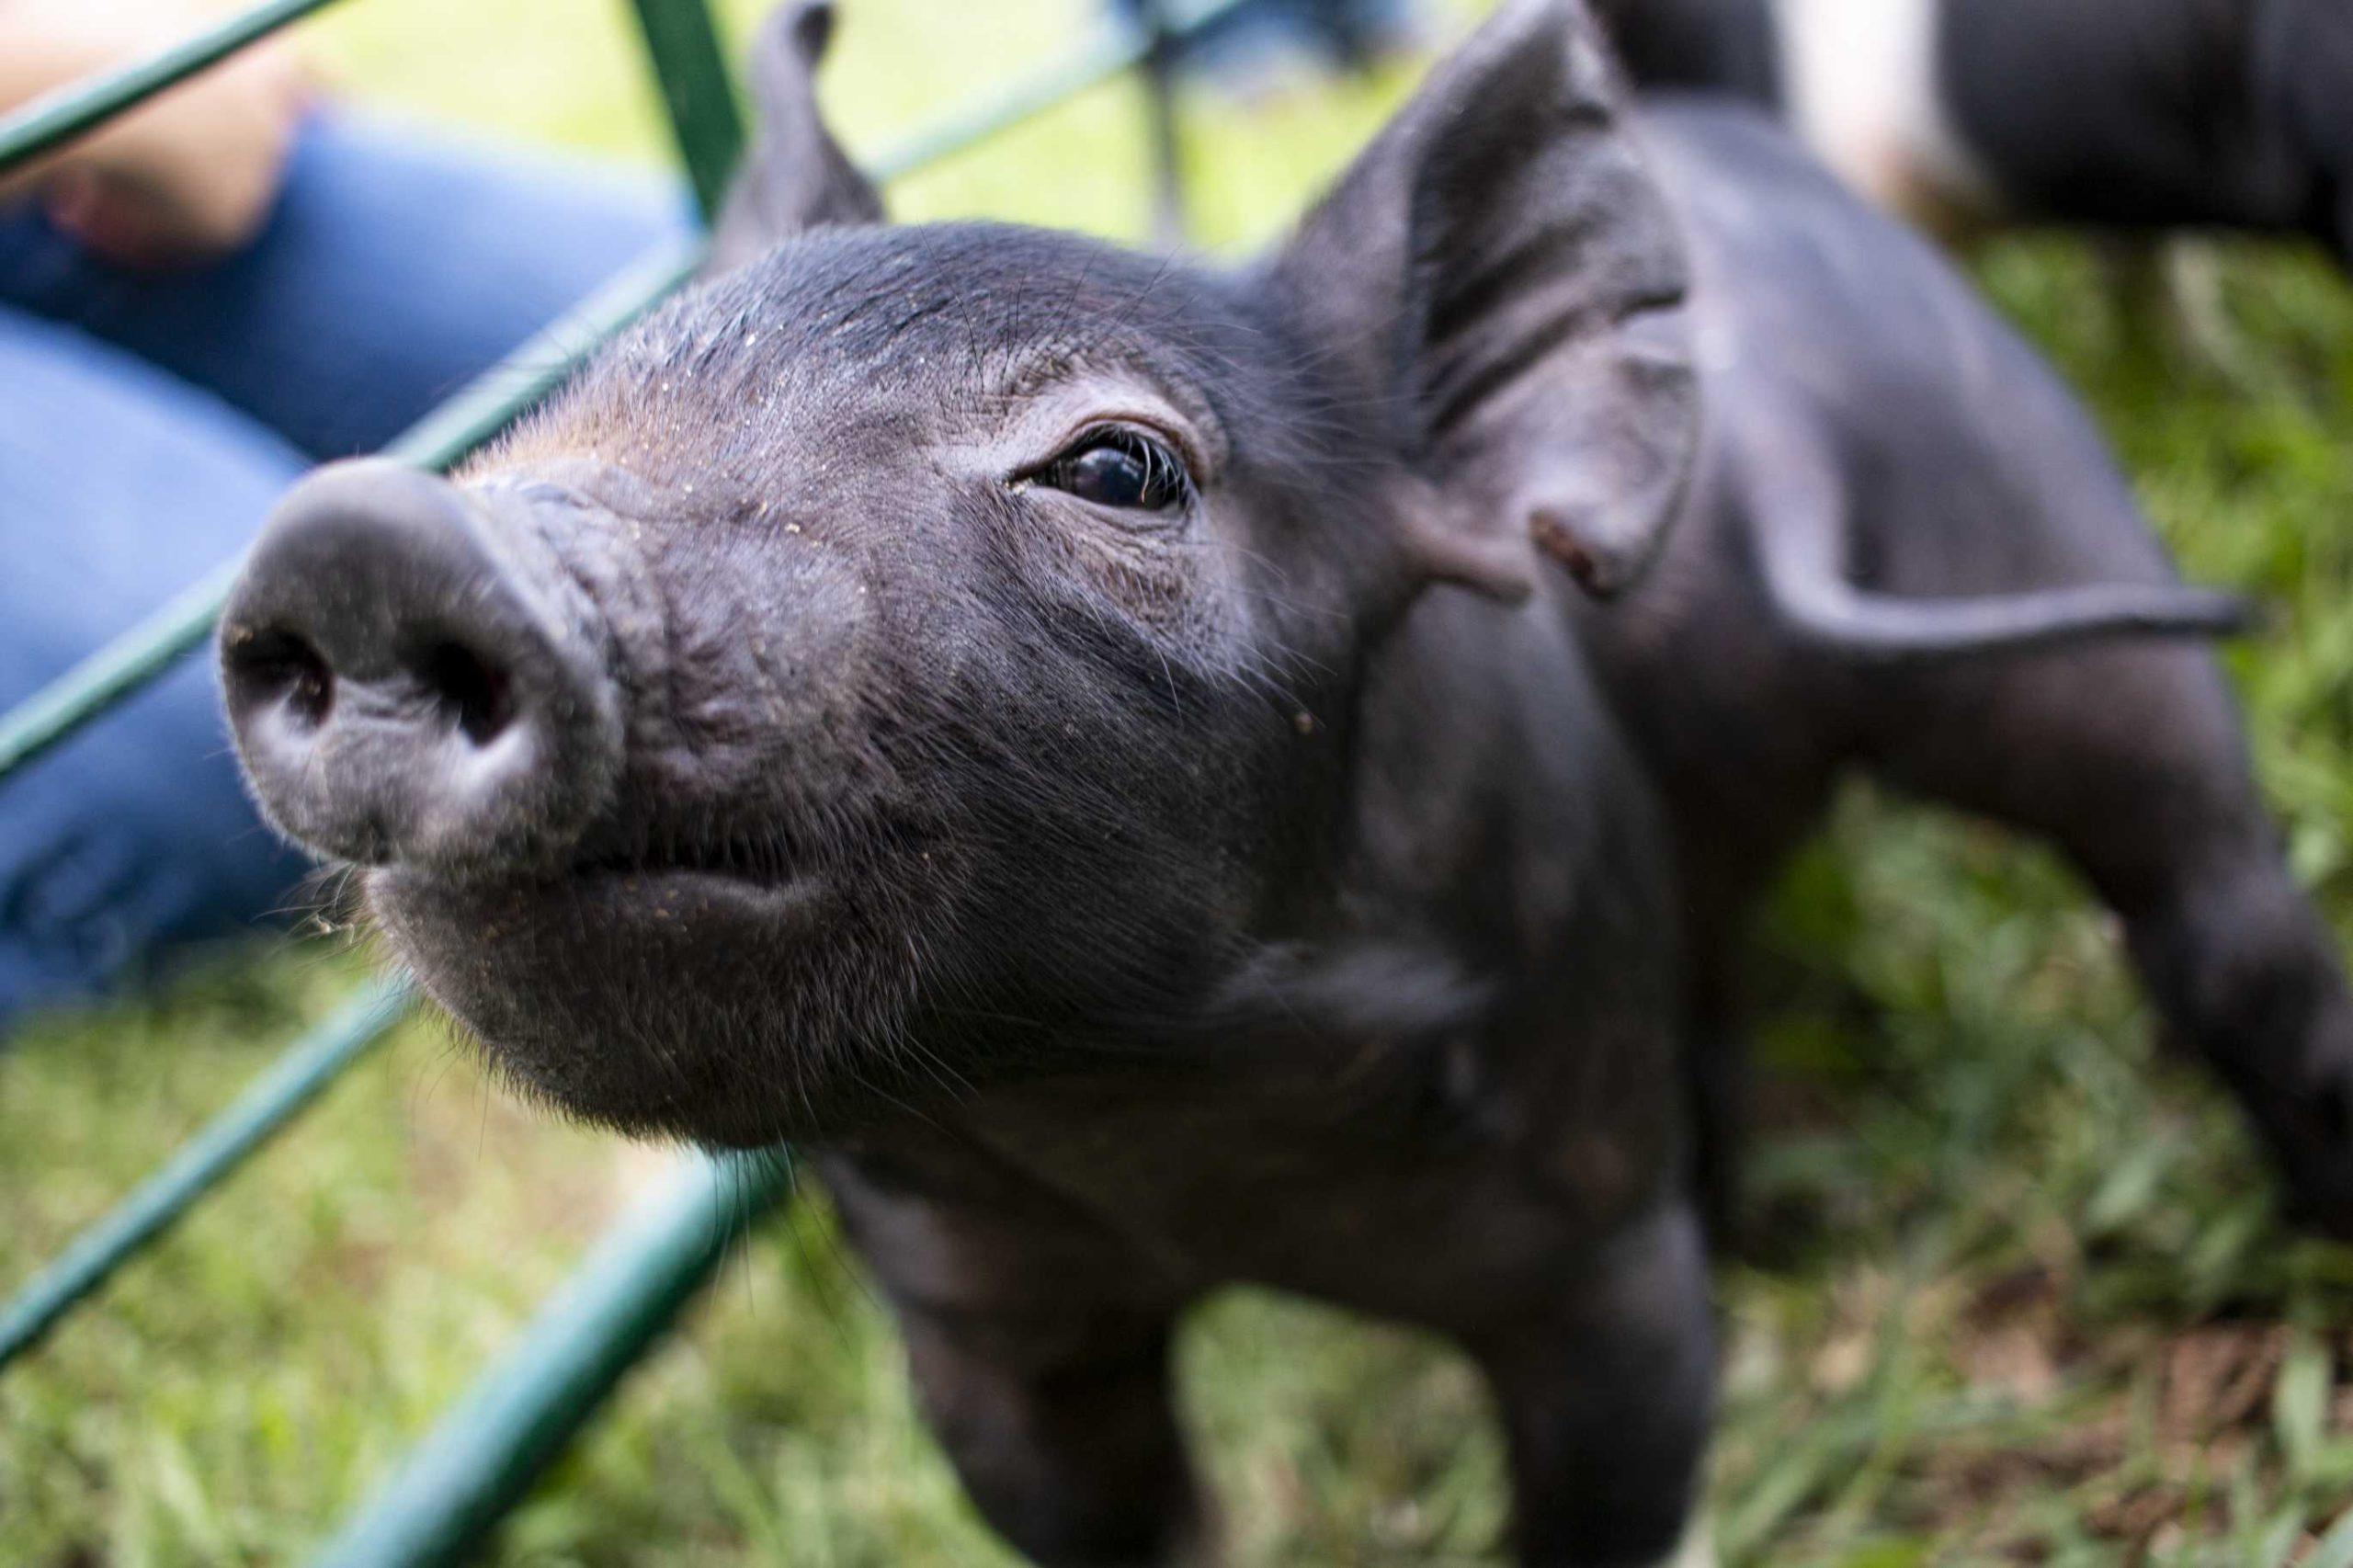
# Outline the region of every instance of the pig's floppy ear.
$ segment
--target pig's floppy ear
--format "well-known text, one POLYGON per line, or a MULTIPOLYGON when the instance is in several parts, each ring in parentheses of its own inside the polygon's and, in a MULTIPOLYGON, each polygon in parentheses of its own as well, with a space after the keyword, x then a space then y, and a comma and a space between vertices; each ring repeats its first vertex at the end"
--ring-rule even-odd
POLYGON ((1513 0, 1436 72, 1315 210, 1275 261, 1271 279, 1317 353, 1337 357, 1351 378, 1394 411, 1396 440, 1427 482, 1428 504, 1414 508, 1412 547, 1430 574, 1507 597, 1527 589, 1534 542, 1598 595, 1621 590, 1649 563, 1678 505, 1698 438, 1698 397, 1684 324, 1685 259, 1679 231, 1625 128, 1626 102, 1594 25, 1576 0, 1513 0))
POLYGON ((884 213, 877 191, 852 165, 821 119, 813 77, 834 32, 834 11, 829 0, 785 0, 761 24, 750 52, 749 80, 759 125, 715 226, 706 271, 714 274, 740 266, 796 233, 820 225, 878 222, 884 213))

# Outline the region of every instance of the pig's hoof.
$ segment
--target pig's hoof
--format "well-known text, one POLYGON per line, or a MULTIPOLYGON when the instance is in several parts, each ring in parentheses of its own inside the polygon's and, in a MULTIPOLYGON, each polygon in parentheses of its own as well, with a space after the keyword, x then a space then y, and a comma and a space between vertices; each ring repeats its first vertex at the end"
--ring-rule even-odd
POLYGON ((2287 1217, 2300 1228, 2339 1242, 2353 1243, 2353 1062, 2326 1074, 2321 1085, 2299 1099, 2292 1122, 2272 1140, 2284 1176, 2287 1217))
POLYGON ((2287 1185, 2286 1218, 2299 1229, 2329 1240, 2353 1245, 2353 1153, 2339 1155, 2337 1168, 2322 1180, 2292 1172, 2287 1185))
POLYGON ((1683 1540, 1673 1556, 1663 1564, 1661 1568, 1719 1568, 1720 1558, 1715 1546, 1714 1535, 1709 1515, 1703 1510, 1695 1514, 1683 1540))

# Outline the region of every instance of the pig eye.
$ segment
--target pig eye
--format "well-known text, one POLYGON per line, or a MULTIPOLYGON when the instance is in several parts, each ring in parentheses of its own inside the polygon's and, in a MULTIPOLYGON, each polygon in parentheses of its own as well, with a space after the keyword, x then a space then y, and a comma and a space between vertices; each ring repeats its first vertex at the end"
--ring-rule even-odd
POLYGON ((1190 496, 1191 485, 1184 466, 1163 443, 1133 428, 1113 427, 1091 432, 1080 444, 1037 472, 1038 482, 1100 506, 1157 513, 1180 506, 1190 496))

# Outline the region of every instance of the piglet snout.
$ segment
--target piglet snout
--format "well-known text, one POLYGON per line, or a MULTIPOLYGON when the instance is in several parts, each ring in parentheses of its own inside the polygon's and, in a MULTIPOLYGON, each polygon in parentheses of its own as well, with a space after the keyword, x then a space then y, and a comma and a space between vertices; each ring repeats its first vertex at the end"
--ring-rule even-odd
POLYGON ((263 528, 223 613, 218 647, 226 705, 248 780, 266 813, 289 836, 335 859, 464 876, 556 869, 610 799, 622 760, 621 705, 595 609, 529 515, 503 516, 447 480, 380 460, 331 464, 292 489, 263 528))

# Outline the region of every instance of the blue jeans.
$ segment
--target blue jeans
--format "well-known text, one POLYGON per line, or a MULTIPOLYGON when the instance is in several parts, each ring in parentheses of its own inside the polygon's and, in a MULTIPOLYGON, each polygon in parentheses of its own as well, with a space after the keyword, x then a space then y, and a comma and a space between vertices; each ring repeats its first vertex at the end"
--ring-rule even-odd
MULTIPOLYGON (((1418 7, 1415 0, 1251 0, 1229 12, 1195 40, 1188 58, 1191 67, 1211 76, 1246 69, 1254 56, 1301 53, 1332 66, 1354 68, 1366 65, 1410 35, 1418 7)), ((1112 0, 1116 10, 1132 19, 1145 14, 1142 0, 1112 0)), ((1171 4, 1168 14, 1180 17, 1187 7, 1171 4)))
MULTIPOLYGON (((646 247, 682 233, 690 220, 678 195, 657 181, 486 152, 332 112, 305 127, 276 211, 253 245, 202 270, 147 275, 102 264, 26 208, 0 210, 0 710, 11 706, 243 547, 274 498, 311 462, 377 448, 646 247)), ((0 1029, 33 1006, 85 996, 137 977, 193 945, 249 929, 289 904, 307 866, 264 830, 242 793, 206 658, 200 656, 0 786, 0 1029)))

